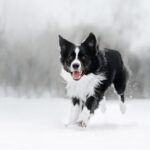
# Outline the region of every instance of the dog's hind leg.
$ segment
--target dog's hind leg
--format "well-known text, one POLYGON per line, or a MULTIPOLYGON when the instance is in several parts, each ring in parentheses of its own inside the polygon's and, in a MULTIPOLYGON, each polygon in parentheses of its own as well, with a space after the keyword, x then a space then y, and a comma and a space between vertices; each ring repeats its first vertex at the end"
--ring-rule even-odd
POLYGON ((126 111, 126 106, 125 101, 124 94, 119 95, 120 97, 120 110, 122 113, 123 115, 126 111))
POLYGON ((118 72, 118 73, 115 78, 114 83, 115 91, 116 89, 118 96, 119 94, 120 104, 120 111, 124 114, 126 112, 125 97, 124 95, 126 87, 128 76, 128 74, 126 69, 125 67, 122 71, 118 72))
POLYGON ((105 113, 107 108, 106 107, 106 97, 104 96, 102 100, 100 102, 100 109, 102 113, 105 113))

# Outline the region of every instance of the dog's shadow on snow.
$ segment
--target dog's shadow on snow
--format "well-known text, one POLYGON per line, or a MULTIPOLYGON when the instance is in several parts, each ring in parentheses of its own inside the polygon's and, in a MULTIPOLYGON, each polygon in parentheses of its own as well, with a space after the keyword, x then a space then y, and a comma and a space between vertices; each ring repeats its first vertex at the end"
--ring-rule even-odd
POLYGON ((103 122, 105 123, 93 124, 89 124, 88 127, 84 128, 82 128, 78 126, 73 126, 67 127, 68 129, 80 131, 96 131, 94 130, 99 131, 108 131, 113 130, 111 131, 116 130, 123 130, 135 128, 139 125, 135 122, 134 122, 123 124, 122 122, 122 124, 103 122))
POLYGON ((99 124, 101 123, 98 124, 91 124, 88 126, 88 130, 101 130, 105 131, 106 130, 116 130, 125 129, 134 128, 138 126, 139 125, 135 122, 128 123, 124 124, 110 123, 107 122, 103 123, 99 124))

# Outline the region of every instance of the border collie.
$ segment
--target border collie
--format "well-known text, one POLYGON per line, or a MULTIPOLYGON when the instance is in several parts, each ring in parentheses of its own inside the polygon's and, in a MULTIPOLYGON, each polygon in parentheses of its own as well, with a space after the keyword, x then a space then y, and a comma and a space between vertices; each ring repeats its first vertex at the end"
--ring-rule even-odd
POLYGON ((66 85, 67 93, 68 97, 72 99, 72 109, 69 124, 77 124, 82 127, 86 127, 89 120, 94 113, 94 112, 98 107, 100 103, 101 107, 105 92, 112 83, 116 91, 120 98, 120 109, 124 114, 125 110, 125 101, 124 96, 128 75, 127 69, 126 69, 120 54, 118 51, 109 49, 99 50, 97 43, 97 39, 93 33, 90 33, 86 39, 78 46, 59 35, 60 54, 61 56, 60 60, 62 64, 62 70, 61 74, 66 82, 67 86, 66 85))

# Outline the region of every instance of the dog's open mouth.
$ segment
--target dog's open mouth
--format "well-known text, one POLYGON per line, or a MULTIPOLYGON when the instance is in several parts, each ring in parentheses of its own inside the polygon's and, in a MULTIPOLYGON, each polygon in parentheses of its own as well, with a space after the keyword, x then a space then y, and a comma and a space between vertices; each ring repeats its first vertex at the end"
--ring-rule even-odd
POLYGON ((81 71, 73 71, 71 74, 74 80, 80 80, 81 76, 82 78, 83 72, 81 71))

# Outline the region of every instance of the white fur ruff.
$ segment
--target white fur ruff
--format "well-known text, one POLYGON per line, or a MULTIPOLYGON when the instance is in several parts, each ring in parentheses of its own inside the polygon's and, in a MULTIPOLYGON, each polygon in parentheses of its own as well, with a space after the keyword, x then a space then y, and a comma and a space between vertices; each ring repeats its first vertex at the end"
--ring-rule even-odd
POLYGON ((66 85, 67 92, 67 96, 71 98, 72 97, 80 98, 81 100, 86 101, 87 96, 93 96, 94 94, 95 88, 98 84, 102 84, 102 81, 107 79, 106 78, 104 75, 104 73, 98 74, 100 75, 95 75, 91 73, 88 75, 83 75, 80 80, 76 81, 72 78, 71 74, 67 72, 62 68, 61 75, 64 79, 66 81, 67 87, 66 85))

